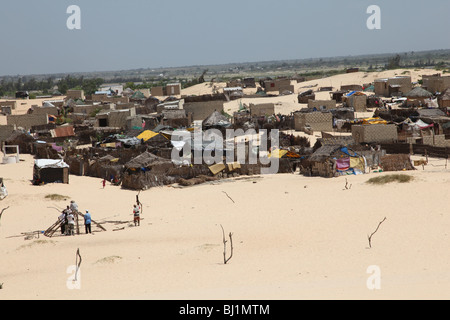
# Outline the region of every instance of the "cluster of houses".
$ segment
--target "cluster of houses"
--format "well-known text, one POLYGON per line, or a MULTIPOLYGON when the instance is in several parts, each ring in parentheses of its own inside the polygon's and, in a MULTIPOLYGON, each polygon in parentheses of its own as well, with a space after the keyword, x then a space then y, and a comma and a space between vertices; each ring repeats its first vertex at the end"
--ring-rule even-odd
MULTIPOLYGON (((441 156, 447 156, 447 149, 450 145, 450 118, 447 113, 450 106, 450 76, 435 75, 423 78, 422 86, 415 86, 408 76, 377 80, 373 83, 342 86, 337 92, 330 88, 330 100, 316 100, 316 92, 311 89, 298 94, 299 110, 288 114, 276 113, 274 103, 256 103, 243 106, 231 116, 223 109, 226 102, 244 97, 243 87, 256 87, 255 79, 251 78, 229 83, 223 92, 198 96, 182 96, 180 83, 135 91, 119 86, 105 86, 87 97, 82 90, 69 90, 64 100, 50 99, 39 106, 34 106, 25 114, 14 114, 14 101, 1 104, 2 112, 7 114, 7 124, 0 127, 0 140, 4 155, 3 164, 14 162, 20 152, 34 154, 36 159, 33 177, 35 184, 54 182, 69 183, 69 174, 95 176, 130 189, 142 189, 194 179, 205 181, 212 178, 261 173, 262 164, 231 163, 218 166, 206 163, 173 162, 172 151, 179 146, 172 138, 175 132, 182 131, 192 135, 196 132, 211 128, 223 131, 229 128, 246 130, 277 129, 281 131, 279 150, 275 155, 280 161, 279 173, 292 173, 298 169, 302 174, 329 177, 341 175, 366 173, 370 170, 413 170, 409 156, 416 146, 431 146, 441 156), (309 145, 308 139, 298 139, 292 131, 322 134, 314 146, 309 145), (371 117, 356 117, 364 112, 371 112, 371 117)), ((266 79, 260 81, 258 91, 263 91, 267 96, 291 94, 295 91, 293 81, 300 82, 304 79, 266 79)), ((192 151, 209 152, 207 143, 193 144, 192 151)), ((246 156, 255 151, 247 143, 246 156)), ((211 141, 211 137, 204 137, 206 142, 211 141)), ((265 96, 259 95, 257 102, 265 96)))

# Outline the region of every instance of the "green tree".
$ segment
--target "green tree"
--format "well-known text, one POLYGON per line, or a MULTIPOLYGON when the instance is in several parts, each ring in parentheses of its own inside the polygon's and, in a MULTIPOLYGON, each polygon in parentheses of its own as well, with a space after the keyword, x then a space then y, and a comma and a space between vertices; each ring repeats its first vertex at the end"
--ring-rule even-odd
POLYGON ((68 87, 67 83, 65 82, 60 82, 58 85, 58 89, 63 95, 67 93, 68 87))
POLYGON ((133 90, 136 90, 136 86, 135 86, 134 82, 128 82, 126 83, 124 88, 127 89, 125 88, 129 88, 133 90))
POLYGON ((395 57, 389 59, 389 61, 386 67, 388 69, 395 69, 400 68, 400 63, 401 59, 400 55, 397 54, 395 57))

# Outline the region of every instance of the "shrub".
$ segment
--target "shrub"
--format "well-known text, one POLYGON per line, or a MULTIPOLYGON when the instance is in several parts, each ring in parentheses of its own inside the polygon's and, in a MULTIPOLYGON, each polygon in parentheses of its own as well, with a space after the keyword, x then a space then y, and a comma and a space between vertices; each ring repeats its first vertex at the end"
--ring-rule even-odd
POLYGON ((45 198, 50 200, 57 201, 66 201, 69 197, 57 194, 48 194, 50 195, 46 195, 45 198))
POLYGON ((367 181, 367 183, 380 185, 394 182, 403 183, 407 183, 413 180, 415 178, 413 177, 408 175, 396 174, 392 174, 390 175, 386 175, 372 178, 367 181))

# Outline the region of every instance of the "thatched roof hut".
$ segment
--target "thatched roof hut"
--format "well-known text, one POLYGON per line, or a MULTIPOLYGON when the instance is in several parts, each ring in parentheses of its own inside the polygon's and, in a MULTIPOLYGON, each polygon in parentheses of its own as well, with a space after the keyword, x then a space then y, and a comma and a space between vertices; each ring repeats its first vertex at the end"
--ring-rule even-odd
POLYGON ((406 97, 416 98, 418 97, 422 97, 431 98, 435 95, 429 91, 421 87, 415 87, 410 91, 405 94, 406 97))
POLYGON ((409 154, 389 154, 391 155, 386 155, 382 157, 381 158, 381 162, 380 166, 385 172, 392 171, 393 171, 416 170, 412 164, 409 154))
POLYGON ((341 145, 325 145, 316 150, 308 159, 308 160, 303 163, 301 167, 301 173, 308 176, 335 177, 335 168, 334 163, 332 160, 332 156, 336 151, 340 149, 341 145))
POLYGON ((343 146, 339 145, 324 145, 318 149, 309 157, 309 161, 320 162, 324 161, 336 153, 343 146))
POLYGON ((120 164, 119 159, 111 155, 106 155, 96 160, 89 160, 89 168, 88 172, 89 176, 97 177, 102 178, 109 180, 116 178, 119 179, 122 175, 123 170, 125 165, 120 164))
POLYGON ((147 113, 152 113, 157 111, 157 104, 158 106, 161 102, 158 98, 151 96, 145 100, 144 104, 147 110, 147 113))
POLYGON ((415 88, 403 95, 405 96, 405 97, 414 99, 421 98, 429 98, 433 97, 433 94, 430 92, 420 87, 415 87, 415 88))
POLYGON ((226 116, 222 114, 217 111, 215 111, 201 123, 204 128, 211 127, 229 127, 232 125, 231 124, 226 116))
POLYGON ((148 152, 145 152, 140 155, 134 158, 125 164, 125 169, 138 170, 142 168, 150 168, 159 165, 172 164, 171 160, 162 158, 148 152))
POLYGON ((22 154, 32 154, 33 148, 33 144, 35 140, 32 136, 25 131, 21 130, 16 130, 6 139, 5 140, 5 145, 18 145, 19 147, 19 152, 22 154))
POLYGON ((449 108, 450 106, 450 88, 449 88, 446 90, 438 97, 439 107, 444 108, 449 108))
POLYGON ((330 178, 338 175, 341 173, 348 173, 352 171, 354 174, 359 173, 364 173, 365 169, 365 165, 361 155, 359 155, 350 148, 342 145, 325 145, 316 150, 302 165, 301 172, 307 175, 326 177, 330 178))
POLYGON ((134 94, 134 90, 133 90, 130 88, 125 88, 122 93, 123 96, 132 96, 134 94))
POLYGON ((125 172, 123 176, 122 185, 123 188, 138 190, 144 190, 152 187, 166 185, 174 182, 174 179, 167 175, 167 172, 174 167, 174 166, 171 160, 159 157, 146 151, 140 155, 127 162, 124 167, 125 172))

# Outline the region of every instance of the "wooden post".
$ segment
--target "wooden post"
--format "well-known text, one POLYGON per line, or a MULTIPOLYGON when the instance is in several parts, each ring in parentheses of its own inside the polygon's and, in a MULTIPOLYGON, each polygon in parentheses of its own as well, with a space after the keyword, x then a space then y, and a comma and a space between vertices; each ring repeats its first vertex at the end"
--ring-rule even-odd
POLYGON ((79 216, 78 211, 75 212, 76 218, 77 233, 78 235, 80 234, 79 221, 79 216))
POLYGON ((61 225, 65 221, 57 219, 59 220, 56 222, 51 226, 44 232, 44 235, 48 237, 52 237, 53 235, 56 231, 61 225))

